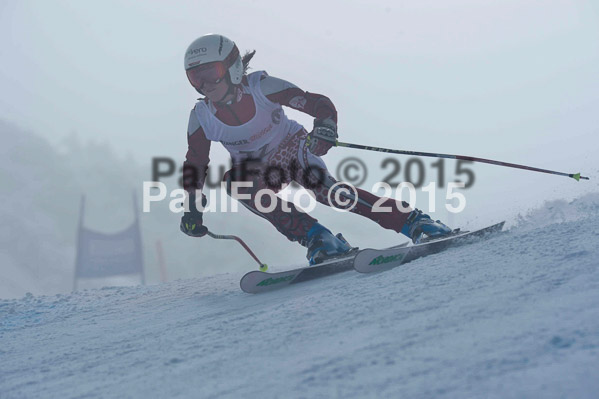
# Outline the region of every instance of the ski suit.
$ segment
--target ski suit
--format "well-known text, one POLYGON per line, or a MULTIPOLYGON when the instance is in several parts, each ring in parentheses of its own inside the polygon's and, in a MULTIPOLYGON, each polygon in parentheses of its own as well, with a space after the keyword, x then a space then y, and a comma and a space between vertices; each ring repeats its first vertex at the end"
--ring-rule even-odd
MULTIPOLYGON (((270 76, 265 71, 257 71, 243 77, 242 84, 238 87, 235 100, 228 104, 213 103, 205 98, 198 101, 190 114, 188 129, 188 149, 183 171, 184 189, 189 192, 203 187, 209 162, 209 150, 212 141, 219 141, 230 152, 233 162, 233 168, 224 174, 228 195, 234 194, 231 188, 233 182, 252 182, 251 186, 238 189, 237 193, 249 195, 250 199, 237 199, 247 208, 270 222, 291 241, 296 241, 305 246, 307 233, 317 220, 290 203, 275 196, 274 211, 261 212, 256 204, 258 191, 266 188, 277 192, 287 183, 295 181, 313 193, 317 202, 330 206, 329 196, 334 207, 343 208, 347 206, 336 201, 335 195, 328 196, 329 190, 337 181, 330 175, 323 160, 309 151, 304 143, 308 133, 300 124, 287 118, 282 108, 283 105, 306 113, 318 119, 330 118, 337 122, 337 112, 332 102, 325 96, 304 91, 286 81, 270 76)), ((357 188, 357 201, 351 212, 365 216, 385 228, 400 232, 410 212, 400 212, 393 199, 387 199, 377 205, 391 208, 391 212, 373 212, 373 206, 381 197, 357 188)), ((261 196, 262 207, 274 207, 270 202, 273 196, 261 196)), ((355 198, 353 194, 339 196, 345 201, 354 202, 355 198)))

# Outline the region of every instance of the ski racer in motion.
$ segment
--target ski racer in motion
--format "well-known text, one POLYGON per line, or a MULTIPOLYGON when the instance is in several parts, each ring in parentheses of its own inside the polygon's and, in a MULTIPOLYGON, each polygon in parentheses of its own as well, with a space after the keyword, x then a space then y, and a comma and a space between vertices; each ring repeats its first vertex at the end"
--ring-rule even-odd
MULTIPOLYGON (((188 147, 183 172, 185 189, 189 197, 189 209, 181 218, 180 229, 189 236, 202 237, 209 231, 203 224, 203 214, 196 204, 196 191, 203 188, 208 165, 211 142, 220 142, 230 153, 234 167, 224 174, 228 195, 233 196, 232 183, 237 182, 251 182, 252 186, 239 188, 238 193, 248 195, 250 199, 235 198, 252 212, 266 219, 281 233, 289 239, 307 247, 307 257, 312 265, 353 250, 341 234, 334 235, 314 218, 278 197, 262 195, 261 202, 262 207, 258 206, 256 193, 263 188, 278 192, 285 184, 295 181, 312 192, 319 203, 344 209, 345 201, 335 202, 335 195, 328 196, 329 191, 337 181, 330 175, 322 158, 337 142, 337 111, 331 100, 324 95, 307 92, 289 82, 269 75, 262 70, 247 74, 249 63, 255 52, 248 52, 242 57, 235 43, 222 35, 208 34, 196 39, 187 49, 184 60, 185 70, 190 83, 202 96, 191 111, 187 131, 188 147), (313 128, 310 133, 295 121, 287 118, 282 105, 308 114, 315 118, 313 128), (277 201, 272 212, 259 211, 270 206, 271 197, 277 201)), ((401 212, 394 199, 385 199, 380 206, 391 208, 390 212, 373 212, 373 206, 381 198, 367 191, 357 189, 357 199, 351 194, 340 194, 356 204, 350 211, 368 218, 383 227, 401 233, 417 243, 423 235, 435 238, 449 234, 453 231, 447 226, 416 209, 409 209, 406 203, 401 204, 408 212, 401 212)), ((206 197, 202 194, 201 204, 206 205, 206 197)))

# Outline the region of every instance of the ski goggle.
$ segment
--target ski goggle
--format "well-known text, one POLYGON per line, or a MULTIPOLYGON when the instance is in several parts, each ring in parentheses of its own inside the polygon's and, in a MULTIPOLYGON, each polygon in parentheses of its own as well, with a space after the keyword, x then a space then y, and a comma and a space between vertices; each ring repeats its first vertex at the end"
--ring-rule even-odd
POLYGON ((189 80, 192 85, 198 89, 200 89, 205 82, 217 84, 225 77, 228 69, 235 63, 239 56, 239 50, 235 45, 228 56, 222 61, 215 61, 194 67, 186 71, 189 80))
POLYGON ((227 72, 227 68, 222 61, 217 61, 195 67, 191 69, 187 70, 187 76, 191 84, 196 88, 200 89, 204 83, 219 83, 225 76, 227 72))

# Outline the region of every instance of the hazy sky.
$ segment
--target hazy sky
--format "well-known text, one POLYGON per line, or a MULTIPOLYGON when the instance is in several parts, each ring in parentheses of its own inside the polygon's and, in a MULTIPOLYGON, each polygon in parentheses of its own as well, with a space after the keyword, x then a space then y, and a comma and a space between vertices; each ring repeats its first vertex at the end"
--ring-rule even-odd
MULTIPOLYGON (((338 107, 340 140, 383 146, 480 156, 575 172, 598 164, 594 155, 599 146, 599 81, 596 74, 599 63, 599 3, 592 1, 307 1, 187 1, 183 2, 63 1, 5 1, 1 2, 0 39, 0 117, 32 130, 56 143, 74 130, 82 137, 109 141, 120 153, 131 153, 142 163, 159 154, 184 159, 188 114, 197 96, 187 81, 181 62, 186 48, 197 36, 214 31, 235 40, 241 50, 257 49, 251 67, 291 81, 306 90, 328 95, 338 107)), ((503 178, 523 179, 516 188, 530 184, 559 185, 559 178, 504 171, 490 166, 477 166, 479 183, 488 182, 487 192, 497 196, 503 178)), ((336 148, 326 159, 332 165, 353 152, 336 148)), ((226 153, 218 146, 213 146, 213 161, 224 163, 226 153)), ((378 167, 381 157, 377 154, 364 156, 366 161, 378 167)), ((301 122, 311 126, 311 118, 291 112, 301 122)), ((385 175, 379 170, 373 181, 385 175)))
MULTIPOLYGON (((457 216, 445 212, 446 188, 436 190, 436 213, 427 208, 428 196, 419 191, 416 206, 453 227, 476 228, 503 220, 515 223, 520 215, 550 199, 574 199, 589 191, 599 192, 599 74, 599 2, 595 0, 528 0, 298 1, 51 1, 0 0, 0 118, 26 129, 58 145, 74 131, 83 139, 108 143, 121 155, 131 154, 150 179, 149 159, 156 156, 171 156, 181 164, 185 154, 188 115, 198 96, 185 77, 182 58, 189 43, 205 33, 221 33, 233 39, 241 50, 257 49, 251 67, 292 82, 305 90, 330 96, 339 111, 339 140, 386 147, 477 156, 574 173, 580 171, 593 177, 587 182, 481 164, 468 166, 475 172, 476 184, 466 191, 467 209, 457 216)), ((143 214, 144 238, 163 237, 171 279, 215 271, 242 271, 250 267, 246 254, 233 243, 190 239, 179 232, 179 215, 143 214), (201 259, 211 267, 199 268, 194 259, 201 259)), ((206 214, 203 222, 216 233, 241 235, 269 264, 296 264, 303 259, 306 249, 283 238, 273 227, 244 209, 238 214, 206 214)), ((92 228, 118 229, 113 202, 120 192, 125 199, 118 212, 130 212, 130 188, 122 189, 114 179, 115 165, 98 166, 82 154, 60 161, 77 170, 94 170, 93 182, 103 182, 93 189, 84 184, 90 203, 85 222, 92 228)), ((335 233, 342 232, 353 245, 383 248, 406 240, 357 215, 337 213, 320 205, 312 214, 335 233)), ((4 174, 31 182, 46 182, 65 209, 78 209, 79 197, 69 196, 76 184, 26 165, 32 155, 40 166, 52 161, 35 154, 2 158, 10 164, 4 174)), ((324 158, 333 174, 344 157, 359 156, 368 167, 369 177, 362 187, 368 190, 392 170, 380 164, 388 155, 335 148, 324 158)), ((11 216, 17 226, 31 226, 27 217, 44 215, 34 208, 11 216)), ((227 164, 228 156, 220 145, 212 145, 212 167, 227 164)), ((2 183, 0 192, 10 203, 23 204, 19 193, 2 183)), ((455 180, 456 161, 445 161, 445 183, 455 180)), ((50 270, 45 265, 33 264, 4 273, 14 279, 28 268, 50 270)), ((431 159, 424 159, 426 183, 437 180, 431 159)), ((313 118, 290 110, 288 114, 310 129, 313 118)), ((403 181, 407 157, 395 157, 404 168, 394 180, 403 181)), ((547 205, 537 218, 558 218, 547 205)), ((157 280, 156 261, 149 255, 148 268, 157 280)), ((71 266, 68 261, 61 268, 71 283, 71 266)), ((0 131, 8 141, 18 128, 0 131)), ((39 194, 28 190, 27 201, 39 194)), ((155 205, 167 210, 168 202, 155 205)), ((176 177, 169 188, 176 188, 176 177)), ((36 226, 36 237, 43 237, 36 226)))

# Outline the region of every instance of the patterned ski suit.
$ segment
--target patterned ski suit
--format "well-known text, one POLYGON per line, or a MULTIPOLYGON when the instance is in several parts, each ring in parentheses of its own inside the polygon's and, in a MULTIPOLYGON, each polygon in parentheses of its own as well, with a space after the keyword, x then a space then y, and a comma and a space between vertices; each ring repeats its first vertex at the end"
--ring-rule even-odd
MULTIPOLYGON (((331 187, 337 182, 329 173, 323 160, 309 151, 304 143, 308 132, 296 122, 287 118, 282 108, 283 105, 306 113, 318 119, 330 118, 337 122, 337 112, 332 102, 325 96, 304 91, 286 81, 269 76, 262 70, 245 76, 237 91, 236 99, 230 104, 217 104, 202 98, 191 111, 188 129, 188 149, 184 166, 184 187, 188 192, 203 188, 209 160, 210 145, 212 141, 220 141, 229 152, 233 160, 233 168, 225 173, 223 179, 227 184, 227 193, 233 195, 232 182, 251 182, 252 186, 238 189, 238 193, 249 195, 250 199, 237 199, 248 209, 267 220, 290 240, 306 245, 306 234, 317 220, 297 208, 294 204, 273 196, 261 196, 262 208, 271 208, 271 198, 276 198, 274 210, 262 213, 256 203, 258 191, 266 188, 277 192, 287 183, 295 181, 312 192, 318 202, 330 206, 327 195, 331 187)), ((392 199, 385 200, 379 206, 392 208, 392 212, 373 212, 373 206, 380 198, 369 192, 357 188, 357 203, 350 211, 368 218, 385 228, 400 232, 409 214, 400 212, 392 199)), ((341 195, 343 201, 354 201, 354 195, 341 195)), ((333 206, 344 208, 332 194, 333 206)))

